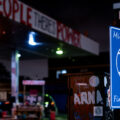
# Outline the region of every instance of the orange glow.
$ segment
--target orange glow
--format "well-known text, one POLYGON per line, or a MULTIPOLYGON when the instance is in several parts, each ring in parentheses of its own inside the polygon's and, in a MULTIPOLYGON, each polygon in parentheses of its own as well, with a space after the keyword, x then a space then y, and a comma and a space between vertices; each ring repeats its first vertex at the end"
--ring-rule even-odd
POLYGON ((2 31, 2 34, 5 35, 6 33, 6 31, 2 31))
POLYGON ((51 102, 51 105, 54 105, 54 102, 51 102))
POLYGON ((8 101, 6 102, 4 103, 6 104, 10 104, 10 102, 8 101))

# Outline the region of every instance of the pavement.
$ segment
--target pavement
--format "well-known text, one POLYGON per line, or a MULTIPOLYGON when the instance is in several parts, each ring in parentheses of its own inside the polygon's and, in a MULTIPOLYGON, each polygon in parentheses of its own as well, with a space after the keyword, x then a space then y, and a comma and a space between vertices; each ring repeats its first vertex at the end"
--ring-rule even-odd
MULTIPOLYGON (((56 116, 55 120, 67 120, 67 115, 65 114, 61 114, 56 116)), ((45 118, 42 120, 51 120, 49 118, 45 118)))

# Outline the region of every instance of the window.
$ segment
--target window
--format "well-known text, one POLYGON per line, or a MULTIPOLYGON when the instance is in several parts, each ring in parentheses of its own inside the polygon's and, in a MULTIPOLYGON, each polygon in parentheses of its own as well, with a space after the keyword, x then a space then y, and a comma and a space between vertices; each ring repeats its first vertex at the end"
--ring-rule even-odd
POLYGON ((65 70, 57 70, 56 73, 56 78, 59 79, 59 75, 62 74, 66 74, 67 72, 67 70, 63 69, 65 70))

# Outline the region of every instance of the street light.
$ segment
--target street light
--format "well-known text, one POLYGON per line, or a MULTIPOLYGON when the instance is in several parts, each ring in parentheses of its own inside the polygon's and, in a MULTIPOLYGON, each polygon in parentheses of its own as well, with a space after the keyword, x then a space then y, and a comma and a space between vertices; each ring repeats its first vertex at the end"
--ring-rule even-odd
POLYGON ((20 52, 19 54, 18 52, 17 57, 20 58, 21 56, 20 52))
POLYGON ((36 42, 35 43, 35 39, 36 33, 35 32, 31 32, 29 33, 28 44, 33 46, 40 45, 40 43, 36 42))
POLYGON ((63 50, 61 48, 57 48, 56 53, 56 54, 61 55, 63 54, 63 50))

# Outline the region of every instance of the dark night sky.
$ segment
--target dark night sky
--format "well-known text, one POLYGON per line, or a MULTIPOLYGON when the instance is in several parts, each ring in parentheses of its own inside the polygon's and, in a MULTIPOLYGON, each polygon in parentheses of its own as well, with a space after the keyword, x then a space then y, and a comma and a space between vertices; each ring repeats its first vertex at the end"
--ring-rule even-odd
POLYGON ((31 0, 27 1, 22 1, 25 3, 36 9, 53 18, 59 21, 60 21, 70 27, 82 33, 88 32, 88 37, 100 43, 100 51, 109 51, 109 26, 112 25, 113 17, 112 0, 99 0, 101 1, 95 0, 81 0, 77 1, 73 0, 62 0, 50 1, 50 2, 43 0, 45 1, 37 0, 31 0))

